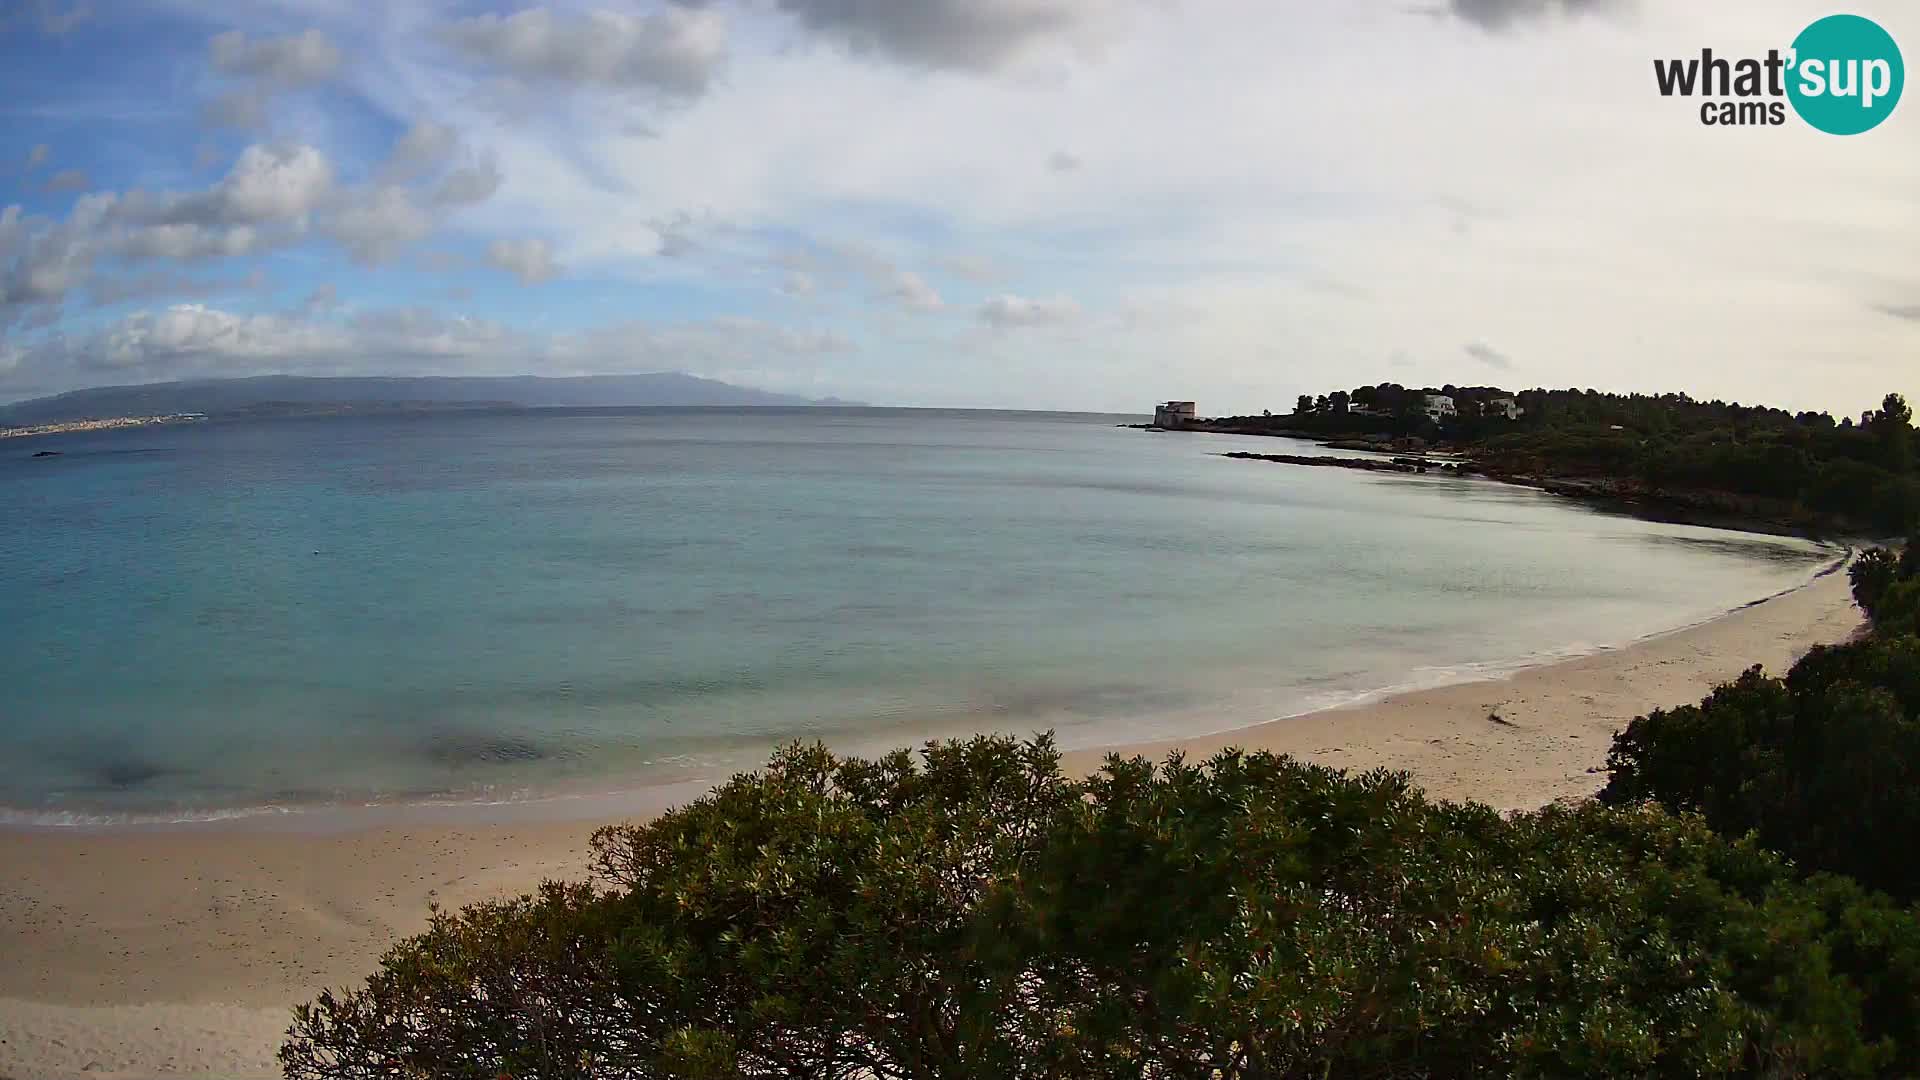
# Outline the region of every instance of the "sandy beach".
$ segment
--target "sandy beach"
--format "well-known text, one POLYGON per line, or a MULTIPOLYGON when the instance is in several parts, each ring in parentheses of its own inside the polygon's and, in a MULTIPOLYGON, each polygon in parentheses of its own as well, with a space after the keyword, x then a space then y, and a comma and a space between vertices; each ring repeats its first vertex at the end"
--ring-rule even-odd
MULTIPOLYGON (((0 1077, 276 1076, 273 1056, 291 1006, 323 988, 356 984, 395 939, 422 926, 430 898, 449 905, 526 890, 544 877, 582 875, 587 835, 608 819, 602 807, 579 803, 560 819, 486 827, 469 823, 321 827, 299 820, 119 831, 19 830, 0 832, 0 1077)), ((1528 808, 1597 791, 1611 734, 1649 708, 1690 702, 1755 662, 1779 672, 1814 644, 1844 640, 1861 624, 1842 573, 1829 573, 1800 588, 1698 626, 1585 658, 1523 671, 1505 679, 1443 687, 1212 736, 1117 748, 1158 757, 1177 749, 1200 757, 1227 746, 1261 747, 1340 767, 1406 769, 1437 798, 1481 800, 1503 809, 1528 808)), ((1104 751, 1069 754, 1069 768, 1095 769, 1104 751)))

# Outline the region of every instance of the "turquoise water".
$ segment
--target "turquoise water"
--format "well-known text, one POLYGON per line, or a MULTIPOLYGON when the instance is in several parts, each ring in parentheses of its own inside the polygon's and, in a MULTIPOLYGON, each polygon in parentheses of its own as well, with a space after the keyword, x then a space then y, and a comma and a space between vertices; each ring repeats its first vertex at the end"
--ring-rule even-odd
POLYGON ((171 819, 310 804, 503 799, 665 782, 755 763, 777 742, 816 735, 848 749, 886 746, 937 734, 1055 729, 1068 746, 1232 728, 1396 688, 1475 677, 1630 640, 1699 620, 1807 580, 1827 554, 1813 544, 1604 515, 1536 492, 1482 482, 1294 468, 1218 457, 1239 448, 1319 452, 1309 443, 1120 430, 1112 417, 848 410, 570 410, 243 422, 100 433, 0 443, 0 810, 9 820, 171 819))

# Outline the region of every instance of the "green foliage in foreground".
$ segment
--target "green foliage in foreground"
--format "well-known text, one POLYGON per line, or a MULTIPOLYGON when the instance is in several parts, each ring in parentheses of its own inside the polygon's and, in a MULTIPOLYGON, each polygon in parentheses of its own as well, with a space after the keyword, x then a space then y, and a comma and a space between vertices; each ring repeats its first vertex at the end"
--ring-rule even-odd
POLYGON ((1653 808, 1553 808, 1505 819, 1484 806, 1430 803, 1399 774, 1349 775, 1268 755, 1222 755, 1203 766, 1113 759, 1098 778, 1067 778, 1050 743, 981 738, 866 762, 795 746, 694 804, 647 824, 606 829, 595 835, 597 884, 548 884, 538 896, 436 914, 430 930, 394 949, 363 988, 302 1007, 281 1055, 288 1077, 1056 1077, 1872 1076, 1920 1059, 1920 929, 1913 915, 1839 877, 1802 878, 1774 854, 1653 808))
POLYGON ((1903 557, 1878 549, 1857 560, 1850 571, 1856 599, 1874 622, 1871 636, 1844 645, 1815 648, 1783 678, 1767 677, 1756 667, 1696 705, 1656 711, 1638 719, 1617 736, 1609 756, 1610 781, 1601 799, 1615 804, 1654 798, 1673 810, 1699 812, 1713 828, 1732 836, 1753 831, 1761 842, 1810 869, 1838 871, 1905 900, 1920 900, 1920 639, 1914 632, 1920 608, 1920 545, 1909 544, 1903 557))

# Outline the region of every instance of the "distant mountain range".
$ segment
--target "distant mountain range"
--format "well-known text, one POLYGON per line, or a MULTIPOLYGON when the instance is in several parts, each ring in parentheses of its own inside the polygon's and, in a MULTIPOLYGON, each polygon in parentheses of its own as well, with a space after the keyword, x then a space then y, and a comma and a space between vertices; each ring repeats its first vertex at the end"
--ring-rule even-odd
POLYGON ((555 378, 528 376, 492 377, 349 377, 327 378, 283 376, 184 381, 87 389, 0 406, 0 425, 28 425, 125 416, 200 413, 215 416, 246 414, 300 414, 434 408, 592 406, 793 406, 857 404, 831 398, 816 400, 746 388, 676 372, 555 378))

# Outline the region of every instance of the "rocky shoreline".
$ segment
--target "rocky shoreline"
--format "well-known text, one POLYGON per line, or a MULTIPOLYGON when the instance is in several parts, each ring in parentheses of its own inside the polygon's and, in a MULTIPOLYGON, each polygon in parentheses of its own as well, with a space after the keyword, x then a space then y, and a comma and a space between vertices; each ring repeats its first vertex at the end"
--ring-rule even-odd
MULTIPOLYGON (((1238 451, 1225 453, 1222 457, 1313 467, 1347 468, 1359 471, 1416 474, 1439 473, 1528 487, 1647 519, 1778 535, 1804 536, 1815 539, 1864 538, 1864 531, 1798 513, 1791 507, 1721 492, 1658 489, 1620 478, 1537 475, 1513 472, 1467 457, 1396 456, 1388 459, 1251 453, 1238 451)), ((1391 452, 1394 447, 1361 440, 1335 440, 1318 444, 1327 448, 1391 452)))
POLYGON ((1430 471, 1443 472, 1461 472, 1465 466, 1461 463, 1410 457, 1395 457, 1389 460, 1380 459, 1230 452, 1222 455, 1229 458, 1264 461, 1313 467, 1339 467, 1374 472, 1391 472, 1413 474, 1425 474, 1430 471))
POLYGON ((1341 467, 1370 472, 1433 473, 1478 478, 1535 489, 1645 519, 1768 534, 1806 537, 1817 540, 1874 541, 1884 539, 1866 524, 1845 516, 1814 512, 1790 502, 1717 490, 1655 487, 1634 478, 1601 475, 1540 473, 1525 469, 1495 453, 1476 453, 1471 446, 1436 445, 1418 437, 1373 437, 1357 435, 1330 438, 1320 433, 1203 420, 1173 430, 1149 424, 1121 425, 1134 429, 1301 439, 1327 449, 1388 455, 1391 459, 1265 454, 1235 451, 1220 456, 1312 467, 1341 467))

